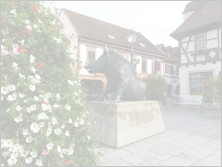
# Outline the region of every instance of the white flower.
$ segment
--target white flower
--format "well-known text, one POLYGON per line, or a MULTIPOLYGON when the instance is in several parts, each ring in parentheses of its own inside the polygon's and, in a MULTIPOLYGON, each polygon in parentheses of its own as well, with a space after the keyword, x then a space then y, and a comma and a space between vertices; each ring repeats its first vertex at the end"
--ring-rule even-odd
POLYGON ((27 157, 27 156, 29 152, 27 151, 21 151, 21 154, 19 154, 23 157, 27 157))
POLYGON ((1 102, 4 98, 4 96, 1 96, 1 102))
POLYGON ((56 118, 54 117, 52 117, 51 122, 52 120, 52 124, 57 124, 58 123, 56 118))
POLYGON ((73 149, 68 149, 68 155, 73 155, 74 151, 73 149))
POLYGON ((31 113, 32 110, 31 107, 27 107, 26 111, 29 113, 31 113))
POLYGON ((77 122, 75 122, 74 126, 77 127, 79 126, 79 123, 77 122))
POLYGON ((30 164, 32 162, 33 158, 31 157, 29 157, 25 159, 25 163, 30 164))
POLYGON ((39 97, 35 96, 34 95, 34 99, 35 101, 39 101, 39 97))
POLYGON ((90 136, 87 135, 88 140, 90 140, 90 136))
POLYGON ((57 146, 57 150, 60 154, 61 151, 61 147, 59 146, 57 146))
POLYGON ((49 118, 48 117, 44 112, 40 113, 38 115, 38 120, 45 119, 49 118))
POLYGON ((53 147, 53 143, 49 142, 51 143, 47 144, 47 149, 51 150, 53 147))
POLYGON ((18 123, 23 121, 23 119, 19 116, 18 116, 14 119, 15 121, 16 122, 18 123))
POLYGON ((36 123, 32 123, 30 126, 30 128, 33 132, 34 133, 38 133, 40 129, 38 124, 36 123))
POLYGON ((24 43, 25 39, 24 41, 24 39, 20 41, 17 41, 23 45, 24 45, 24 43))
POLYGON ((54 133, 57 135, 59 135, 63 132, 58 128, 54 130, 54 133))
POLYGON ((41 33, 41 30, 39 29, 36 31, 39 33, 41 33))
POLYGON ((29 20, 25 20, 24 22, 25 24, 29 24, 31 22, 29 20))
POLYGON ((37 74, 35 74, 35 77, 39 80, 42 78, 37 74))
POLYGON ((23 132, 24 137, 25 136, 28 135, 29 131, 28 129, 24 129, 23 132))
POLYGON ((8 101, 12 101, 16 100, 17 95, 15 94, 11 95, 8 95, 7 99, 8 101))
POLYGON ((36 90, 36 86, 34 85, 30 85, 29 88, 31 91, 35 91, 36 90))
POLYGON ((36 71, 37 70, 33 67, 31 67, 31 70, 34 74, 36 71))
POLYGON ((81 118, 79 122, 82 126, 84 124, 84 120, 81 118))
POLYGON ((1 139, 1 147, 4 148, 4 147, 8 148, 12 146, 13 144, 13 143, 10 139, 4 140, 1 139))
POLYGON ((19 54, 17 50, 19 47, 19 45, 17 44, 12 44, 13 52, 17 54, 19 54))
POLYGON ((52 132, 52 128, 50 126, 47 130, 46 134, 47 138, 52 132))
POLYGON ((11 10, 10 13, 15 14, 16 14, 16 10, 14 9, 15 10, 11 10))
POLYGON ((22 107, 21 109, 21 106, 17 105, 19 106, 16 106, 16 110, 19 111, 21 111, 22 107))
POLYGON ((70 80, 68 80, 68 84, 73 85, 74 83, 70 80))
POLYGON ((26 95, 19 93, 19 97, 22 98, 26 95))
POLYGON ((55 103, 53 106, 53 107, 58 108, 60 106, 55 103))
POLYGON ((65 127, 64 123, 61 127, 61 128, 65 128, 65 127))
POLYGON ((19 74, 19 78, 20 77, 25 79, 26 78, 24 74, 23 76, 20 72, 19 74))
POLYGON ((14 91, 15 90, 15 86, 13 85, 9 85, 8 87, 9 91, 14 91))
POLYGON ((72 108, 68 105, 65 106, 66 110, 70 110, 72 108))
POLYGON ((31 143, 34 139, 30 136, 26 138, 26 142, 29 143, 31 143))
POLYGON ((9 91, 8 87, 1 87, 1 94, 8 94, 9 92, 9 91))
POLYGON ((30 31, 31 29, 32 31, 32 28, 29 24, 28 26, 27 24, 26 29, 30 31))
POLYGON ((38 79, 34 78, 31 80, 32 84, 36 84, 41 82, 38 80, 38 79))
POLYGON ((37 25, 33 25, 33 26, 35 29, 39 27, 37 25))
POLYGON ((7 162, 8 162, 8 165, 11 166, 15 164, 16 164, 17 160, 18 159, 14 157, 10 157, 7 162))
POLYGON ((63 154, 67 154, 69 150, 67 149, 63 149, 61 153, 63 154))
POLYGON ((56 95, 57 100, 60 99, 60 94, 58 92, 56 95))
POLYGON ((35 111, 37 107, 36 107, 35 103, 34 105, 30 106, 30 109, 33 111, 35 111))
POLYGON ((46 95, 45 95, 47 99, 50 97, 51 97, 51 93, 46 93, 46 95))
POLYGON ((60 41, 62 40, 54 37, 54 40, 58 43, 62 42, 60 41))
POLYGON ((70 135, 68 130, 67 132, 66 130, 65 135, 68 136, 70 135))
POLYGON ((36 58, 32 55, 28 56, 30 57, 30 63, 34 63, 36 58))
POLYGON ((38 157, 37 156, 37 153, 35 152, 31 152, 30 155, 34 158, 38 157))
POLYGON ((43 164, 41 160, 42 159, 37 159, 35 164, 39 166, 43 166, 43 164))
POLYGON ((14 70, 18 70, 18 64, 14 62, 13 61, 12 66, 14 70))
POLYGON ((72 119, 69 119, 69 123, 73 123, 72 119))
POLYGON ((40 122, 39 125, 39 127, 44 127, 45 123, 44 122, 40 122))

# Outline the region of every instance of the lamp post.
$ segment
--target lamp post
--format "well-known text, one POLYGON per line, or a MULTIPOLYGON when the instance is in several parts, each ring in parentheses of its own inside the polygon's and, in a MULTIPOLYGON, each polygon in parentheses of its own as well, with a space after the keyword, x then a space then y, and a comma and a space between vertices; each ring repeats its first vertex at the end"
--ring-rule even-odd
POLYGON ((136 42, 137 36, 137 35, 131 28, 131 30, 127 35, 127 39, 130 44, 131 42, 131 55, 130 53, 131 58, 131 62, 133 65, 133 43, 136 42))

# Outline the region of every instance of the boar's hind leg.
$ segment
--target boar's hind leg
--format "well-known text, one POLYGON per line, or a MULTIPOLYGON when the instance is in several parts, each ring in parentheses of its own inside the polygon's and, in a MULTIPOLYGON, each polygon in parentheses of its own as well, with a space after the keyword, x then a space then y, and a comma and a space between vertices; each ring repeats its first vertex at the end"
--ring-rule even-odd
POLYGON ((108 85, 111 85, 107 83, 107 86, 102 94, 96 101, 103 101, 106 97, 108 94, 112 92, 111 86, 108 85))

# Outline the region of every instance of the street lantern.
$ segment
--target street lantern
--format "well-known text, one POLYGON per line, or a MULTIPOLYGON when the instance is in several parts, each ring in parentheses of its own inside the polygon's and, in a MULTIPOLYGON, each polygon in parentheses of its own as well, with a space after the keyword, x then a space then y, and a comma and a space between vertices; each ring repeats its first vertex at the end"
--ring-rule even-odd
POLYGON ((133 43, 135 43, 137 38, 137 36, 136 32, 134 32, 131 28, 131 30, 127 35, 127 39, 130 44, 131 42, 131 56, 130 54, 131 58, 131 62, 133 65, 133 43))

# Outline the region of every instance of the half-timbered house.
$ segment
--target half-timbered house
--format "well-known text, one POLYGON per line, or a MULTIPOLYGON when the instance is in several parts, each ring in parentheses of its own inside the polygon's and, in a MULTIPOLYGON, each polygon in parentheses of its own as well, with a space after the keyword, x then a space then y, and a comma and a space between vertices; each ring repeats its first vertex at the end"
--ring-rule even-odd
POLYGON ((199 3, 197 3, 194 1, 187 4, 183 13, 184 15, 184 21, 170 36, 177 40, 178 40, 179 44, 181 60, 180 63, 179 75, 180 79, 180 95, 202 95, 210 97, 212 93, 212 87, 210 83, 210 79, 219 75, 221 71, 221 1, 206 1, 199 3))

